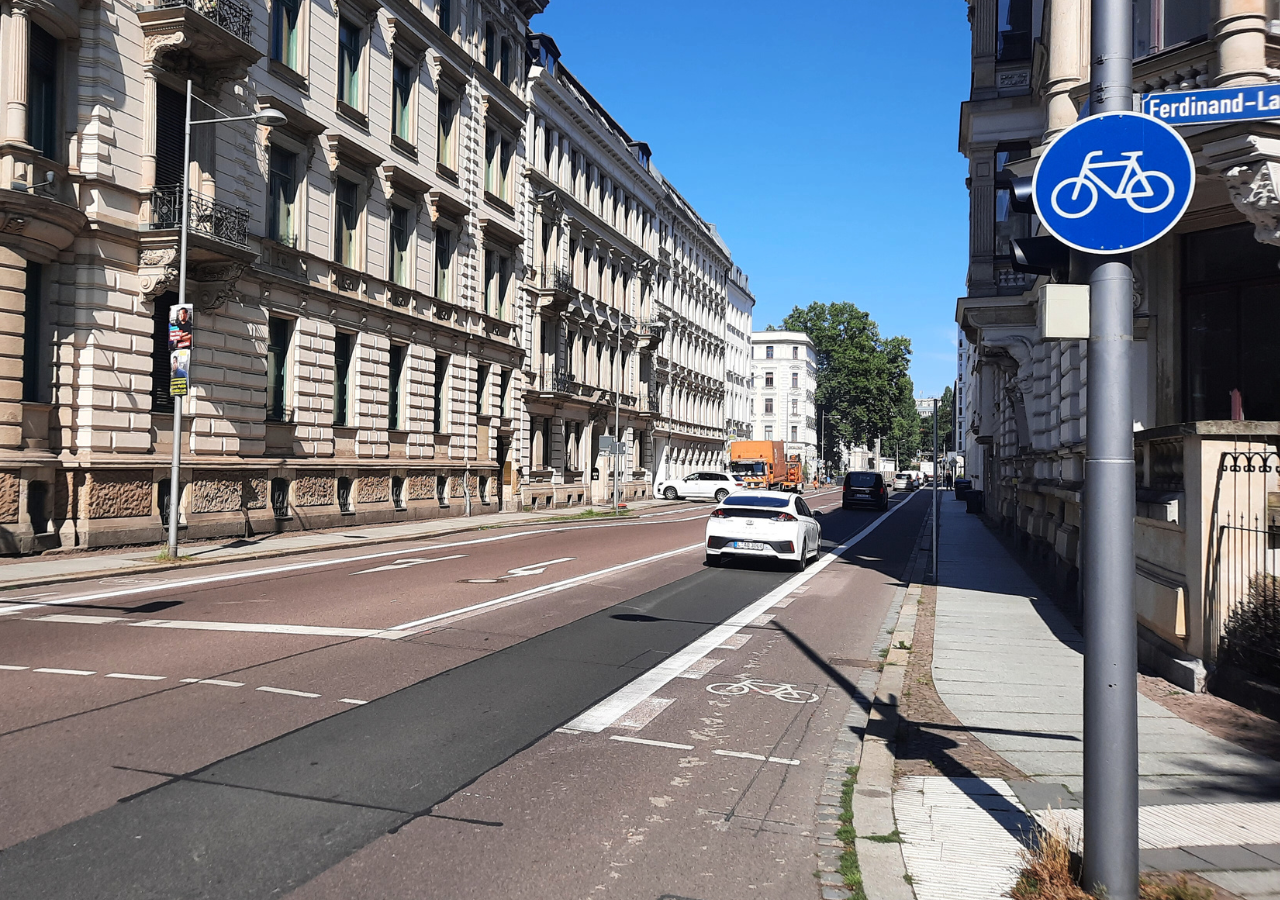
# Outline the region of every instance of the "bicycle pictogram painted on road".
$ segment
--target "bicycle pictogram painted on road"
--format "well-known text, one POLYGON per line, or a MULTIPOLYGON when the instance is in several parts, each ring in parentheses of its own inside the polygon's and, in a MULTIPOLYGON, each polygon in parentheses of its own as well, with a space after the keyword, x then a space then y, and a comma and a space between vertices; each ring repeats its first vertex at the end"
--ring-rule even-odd
POLYGON ((770 683, 748 678, 735 682, 711 684, 707 688, 708 692, 724 696, 740 696, 755 692, 787 702, 800 703, 816 702, 820 697, 813 693, 796 689, 795 685, 784 683, 770 683))

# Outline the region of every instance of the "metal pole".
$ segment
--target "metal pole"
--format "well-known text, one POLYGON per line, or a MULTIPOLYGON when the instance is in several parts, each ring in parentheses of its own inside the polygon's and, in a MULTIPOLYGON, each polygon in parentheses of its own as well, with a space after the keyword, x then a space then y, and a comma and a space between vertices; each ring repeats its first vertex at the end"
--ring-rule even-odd
MULTIPOLYGON (((184 151, 181 183, 178 305, 185 304, 189 207, 189 181, 192 91, 192 81, 188 79, 186 85, 184 132, 184 151)), ((178 529, 182 419, 183 396, 174 396, 174 402, 167 551, 169 558, 176 559, 178 554, 178 529)), ((188 386, 191 380, 189 362, 188 375, 188 386)))
POLYGON ((938 398, 933 398, 933 454, 932 477, 932 549, 933 579, 936 586, 938 582, 938 542, 939 530, 938 515, 939 511, 938 500, 938 398))
MULTIPOLYGON (((1088 436, 1085 467, 1083 556, 1084 626, 1084 889, 1112 900, 1135 900, 1138 894, 1138 763, 1133 528, 1135 512, 1135 472, 1129 360, 1132 337, 1132 276, 1130 255, 1088 256, 1090 307, 1088 436)), ((1092 0, 1092 74, 1091 107, 1094 114, 1132 110, 1132 13, 1130 0, 1092 0)))

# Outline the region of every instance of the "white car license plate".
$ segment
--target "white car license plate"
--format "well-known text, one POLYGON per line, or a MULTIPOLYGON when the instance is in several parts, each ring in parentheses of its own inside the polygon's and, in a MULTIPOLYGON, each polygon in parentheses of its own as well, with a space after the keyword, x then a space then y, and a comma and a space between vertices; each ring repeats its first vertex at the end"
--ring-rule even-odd
POLYGON ((736 549, 753 550, 761 551, 765 549, 765 545, 761 542, 745 541, 734 541, 732 546, 736 549))

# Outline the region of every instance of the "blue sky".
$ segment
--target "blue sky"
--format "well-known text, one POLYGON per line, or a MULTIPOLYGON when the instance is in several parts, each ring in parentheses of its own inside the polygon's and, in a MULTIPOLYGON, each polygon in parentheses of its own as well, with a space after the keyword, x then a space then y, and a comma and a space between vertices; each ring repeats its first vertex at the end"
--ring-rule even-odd
POLYGON ((554 36, 565 64, 630 134, 651 144, 654 163, 720 232, 749 279, 756 298, 755 327, 778 323, 794 305, 851 300, 877 320, 883 335, 905 334, 913 341, 912 375, 918 395, 937 394, 955 378, 955 299, 964 293, 968 224, 965 162, 957 150, 959 107, 969 86, 969 29, 963 0, 813 0, 803 3, 750 0, 550 0, 547 12, 535 17, 531 27, 554 36))

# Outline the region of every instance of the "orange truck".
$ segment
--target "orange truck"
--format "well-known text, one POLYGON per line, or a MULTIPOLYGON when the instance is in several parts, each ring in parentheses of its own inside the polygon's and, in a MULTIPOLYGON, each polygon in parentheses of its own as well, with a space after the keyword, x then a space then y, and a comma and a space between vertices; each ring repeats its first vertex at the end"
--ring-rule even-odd
POLYGON ((788 458, 782 441, 735 441, 730 443, 730 470, 732 474, 741 476, 745 484, 751 488, 770 490, 786 490, 797 491, 801 489, 802 465, 799 455, 788 458))

